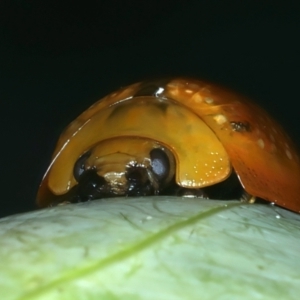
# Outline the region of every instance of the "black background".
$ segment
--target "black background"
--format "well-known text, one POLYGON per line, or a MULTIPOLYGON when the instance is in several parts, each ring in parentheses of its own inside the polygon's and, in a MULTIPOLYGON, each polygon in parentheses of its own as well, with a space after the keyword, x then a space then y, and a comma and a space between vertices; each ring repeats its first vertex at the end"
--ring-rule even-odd
POLYGON ((176 0, 170 1, 157 0, 147 1, 100 1, 92 6, 87 2, 77 4, 72 1, 57 2, 49 1, 0 1, 0 109, 1 117, 0 216, 33 209, 36 191, 43 174, 47 167, 58 135, 66 125, 93 102, 120 87, 146 78, 178 75, 204 78, 221 83, 252 97, 278 119, 299 145, 299 75, 300 31, 299 12, 296 6, 287 1, 238 0, 208 1, 203 0, 193 1, 176 0))

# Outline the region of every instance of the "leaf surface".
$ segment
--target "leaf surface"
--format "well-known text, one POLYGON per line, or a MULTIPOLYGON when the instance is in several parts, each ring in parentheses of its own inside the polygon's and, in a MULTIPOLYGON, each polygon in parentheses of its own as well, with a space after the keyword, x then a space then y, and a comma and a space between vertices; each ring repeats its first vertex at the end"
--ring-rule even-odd
POLYGON ((1 299, 21 299, 25 300, 42 299, 135 299, 299 299, 300 289, 300 216, 271 205, 256 205, 243 204, 237 201, 220 201, 171 197, 147 197, 143 198, 122 198, 96 201, 72 205, 67 205, 9 217, 0 220, 0 257, 1 261, 0 280, 1 299))

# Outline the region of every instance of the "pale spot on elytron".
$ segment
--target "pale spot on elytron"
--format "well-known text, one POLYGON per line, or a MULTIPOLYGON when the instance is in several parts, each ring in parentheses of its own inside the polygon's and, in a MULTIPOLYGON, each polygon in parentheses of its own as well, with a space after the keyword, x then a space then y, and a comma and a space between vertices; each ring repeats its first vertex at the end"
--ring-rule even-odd
POLYGON ((257 139, 257 143, 259 147, 263 149, 265 145, 264 141, 262 139, 259 139, 258 141, 257 139))
POLYGON ((205 97, 204 100, 207 104, 211 104, 215 101, 213 99, 209 97, 205 97))
POLYGON ((216 122, 217 124, 221 125, 227 122, 227 118, 222 114, 217 114, 219 115, 215 115, 213 118, 216 122))
POLYGON ((186 88, 185 93, 186 93, 190 94, 194 92, 193 90, 187 89, 186 88))
POLYGON ((195 93, 192 97, 192 100, 197 103, 199 103, 203 102, 203 98, 202 97, 199 93, 195 93))

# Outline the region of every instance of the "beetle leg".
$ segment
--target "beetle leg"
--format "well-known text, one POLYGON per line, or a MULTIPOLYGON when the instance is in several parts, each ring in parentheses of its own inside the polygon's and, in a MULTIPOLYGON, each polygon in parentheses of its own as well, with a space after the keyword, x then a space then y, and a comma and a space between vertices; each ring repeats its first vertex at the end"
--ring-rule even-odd
POLYGON ((256 196, 254 196, 250 194, 244 190, 239 200, 242 202, 248 203, 252 203, 251 204, 255 202, 256 200, 256 196))

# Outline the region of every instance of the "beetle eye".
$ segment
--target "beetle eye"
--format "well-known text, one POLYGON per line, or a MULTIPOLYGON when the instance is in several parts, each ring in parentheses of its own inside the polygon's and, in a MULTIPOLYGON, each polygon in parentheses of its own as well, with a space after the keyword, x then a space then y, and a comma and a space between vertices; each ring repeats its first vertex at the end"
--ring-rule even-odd
POLYGON ((162 149, 156 148, 151 150, 150 154, 152 171, 156 176, 159 181, 161 181, 165 179, 169 174, 170 170, 170 164, 169 159, 167 155, 162 149))
POLYGON ((74 166, 73 172, 74 178, 75 178, 78 183, 80 179, 85 170, 85 163, 87 159, 88 159, 91 154, 90 151, 88 151, 79 157, 79 158, 76 162, 74 166))

